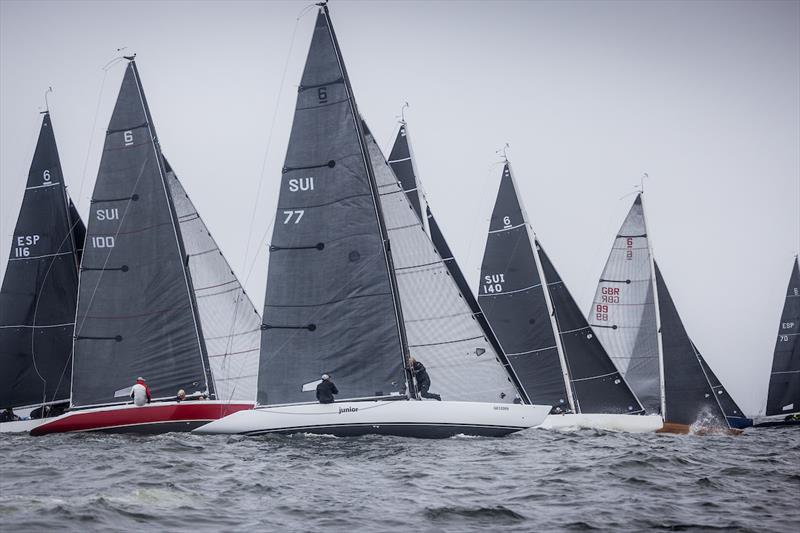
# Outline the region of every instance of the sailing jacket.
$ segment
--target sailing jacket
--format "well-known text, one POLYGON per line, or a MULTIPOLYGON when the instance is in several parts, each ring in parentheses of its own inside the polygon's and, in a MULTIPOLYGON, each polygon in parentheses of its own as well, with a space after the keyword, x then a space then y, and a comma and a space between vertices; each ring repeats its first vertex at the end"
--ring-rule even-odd
POLYGON ((423 364, 419 361, 415 361, 410 370, 411 374, 416 378, 418 388, 422 388, 426 385, 430 385, 430 378, 423 364))
POLYGON ((316 396, 319 403, 325 404, 334 403, 334 395, 339 393, 337 388, 333 382, 329 380, 324 380, 319 384, 317 385, 316 392, 316 396))

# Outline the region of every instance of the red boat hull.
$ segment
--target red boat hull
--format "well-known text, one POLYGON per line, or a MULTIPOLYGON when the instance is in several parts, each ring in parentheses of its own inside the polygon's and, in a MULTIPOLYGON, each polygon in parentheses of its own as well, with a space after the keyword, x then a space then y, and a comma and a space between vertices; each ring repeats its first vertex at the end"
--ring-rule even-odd
POLYGON ((58 433, 95 431, 113 433, 157 434, 171 432, 189 432, 209 422, 239 411, 253 408, 254 403, 234 403, 215 401, 187 401, 183 402, 158 402, 139 407, 130 404, 71 411, 31 430, 30 435, 37 436, 58 433))

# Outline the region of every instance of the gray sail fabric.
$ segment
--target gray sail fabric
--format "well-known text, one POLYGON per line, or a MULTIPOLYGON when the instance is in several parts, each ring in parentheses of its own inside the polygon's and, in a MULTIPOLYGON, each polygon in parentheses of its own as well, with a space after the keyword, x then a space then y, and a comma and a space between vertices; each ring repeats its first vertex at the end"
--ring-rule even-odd
POLYGON ((780 415, 789 415, 800 411, 800 270, 796 256, 793 266, 787 290, 786 298, 779 325, 778 335, 774 352, 768 391, 766 411, 767 416, 780 415))
POLYGON ((538 240, 535 240, 535 244, 549 292, 572 388, 577 411, 584 413, 642 414, 644 410, 613 363, 597 338, 538 240))
POLYGON ((388 162, 400 182, 402 187, 418 218, 423 221, 425 220, 422 213, 420 195, 414 167, 414 162, 408 137, 408 129, 406 124, 402 123, 399 129, 393 146, 391 150, 388 162))
POLYGON ((702 356, 702 355, 692 341, 693 349, 702 367, 704 373, 710 384, 716 398, 731 427, 739 427, 752 425, 752 421, 748 419, 738 405, 702 356))
POLYGON ((663 354, 664 389, 666 412, 662 414, 666 423, 673 423, 691 425, 698 423, 703 426, 729 427, 727 420, 709 380, 705 373, 697 352, 688 336, 657 264, 654 261, 661 325, 661 331, 663 354))
POLYGON ((77 294, 79 253, 83 224, 77 214, 70 215, 71 202, 67 196, 50 116, 45 112, 28 176, 26 188, 12 239, 9 261, 0 293, 0 408, 29 406, 69 399, 71 370, 70 360, 77 294))
POLYGON ((481 267, 481 275, 478 292, 478 300, 508 359, 531 402, 570 409, 564 376, 541 280, 538 272, 525 216, 519 201, 510 166, 506 162, 491 219, 486 246, 481 267))
POLYGON ((661 392, 655 299, 652 281, 651 259, 641 195, 637 196, 616 237, 598 285, 588 320, 605 349, 647 412, 653 414, 661 412, 661 392))
POLYGON ((205 343, 218 399, 226 401, 235 400, 256 402, 256 394, 261 331, 261 318, 228 263, 173 170, 165 160, 166 176, 178 219, 188 261, 205 343))
POLYGON ((511 403, 516 398, 516 390, 492 345, 488 340, 432 243, 398 179, 385 159, 372 134, 366 134, 365 138, 380 195, 383 213, 391 244, 391 251, 399 287, 410 355, 424 364, 431 379, 431 391, 441 395, 443 400, 511 403))
POLYGON ((366 157, 345 77, 324 5, 318 16, 300 87, 282 177, 270 252, 263 321, 257 401, 261 404, 283 404, 315 401, 313 386, 303 393, 303 385, 318 380, 323 373, 331 374, 340 392, 337 400, 398 394, 405 390, 404 356, 385 246, 366 157))
POLYGON ((214 396, 213 382, 208 378, 209 372, 181 237, 164 176, 160 151, 135 64, 132 60, 127 67, 108 129, 92 200, 82 264, 74 349, 72 404, 78 406, 123 403, 129 400, 126 391, 140 375, 146 379, 154 398, 172 398, 179 389, 207 391, 214 396))

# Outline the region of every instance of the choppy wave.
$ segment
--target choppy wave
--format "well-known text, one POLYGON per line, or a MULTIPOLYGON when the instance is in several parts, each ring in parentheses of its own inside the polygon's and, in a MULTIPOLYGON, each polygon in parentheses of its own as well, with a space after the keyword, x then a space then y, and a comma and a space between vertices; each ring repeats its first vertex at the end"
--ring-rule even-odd
POLYGON ((460 438, 432 441, 389 437, 327 438, 304 435, 254 438, 176 434, 156 436, 62 435, 40 438, 3 434, 0 439, 3 464, 0 476, 0 529, 11 531, 132 531, 145 525, 152 530, 286 530, 369 531, 401 529, 419 531, 479 531, 494 528, 505 531, 675 530, 680 531, 793 531, 800 521, 800 428, 749 429, 743 436, 626 434, 587 430, 567 434, 533 430, 502 439, 460 438))

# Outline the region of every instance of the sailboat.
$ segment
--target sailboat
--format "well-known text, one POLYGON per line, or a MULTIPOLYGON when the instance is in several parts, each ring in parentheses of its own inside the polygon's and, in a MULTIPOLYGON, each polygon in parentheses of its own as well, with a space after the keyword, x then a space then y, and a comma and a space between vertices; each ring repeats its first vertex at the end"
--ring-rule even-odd
POLYGON ((797 256, 795 256, 789 282, 785 301, 780 320, 769 383, 766 410, 766 418, 759 420, 756 426, 760 427, 771 426, 800 425, 800 269, 797 256))
MULTIPOLYGON (((276 221, 271 242, 259 371, 258 404, 254 410, 241 411, 194 430, 200 433, 233 433, 251 435, 274 433, 318 433, 345 436, 372 434, 441 438, 460 434, 500 436, 540 424, 550 407, 514 404, 512 395, 484 388, 485 401, 452 401, 446 395, 459 396, 458 376, 467 375, 458 363, 473 357, 474 365, 496 370, 497 362, 466 352, 466 344, 444 353, 444 346, 410 346, 404 312, 418 307, 401 305, 401 267, 417 273, 426 267, 410 258, 430 254, 412 234, 421 231, 418 218, 409 228, 402 228, 399 209, 385 213, 389 195, 406 200, 385 162, 376 170, 372 162, 382 157, 362 124, 326 4, 320 6, 298 94, 293 126, 282 174, 276 221), (405 370, 414 350, 424 354, 434 384, 442 387, 443 401, 418 401, 416 386, 405 370), (329 404, 315 403, 314 392, 322 374, 330 374, 340 392, 339 399, 329 404), (394 247, 406 247, 410 264, 394 264, 394 247)), ((419 317, 418 328, 453 327, 441 320, 419 317)), ((506 375, 501 375, 500 389, 513 390, 506 375)), ((486 380, 493 384, 500 373, 496 371, 486 380)), ((432 268, 442 269, 434 254, 432 268)), ((440 288, 417 287, 418 292, 440 288)))
POLYGON ((92 198, 86 244, 81 263, 74 344, 70 412, 32 430, 33 435, 63 432, 90 431, 154 433, 188 430, 254 404, 256 354, 260 319, 162 154, 134 59, 129 60, 106 136, 104 150, 92 198), (131 403, 130 390, 138 375, 145 377, 152 393, 152 402, 139 408, 131 403), (178 390, 183 390, 192 401, 177 401, 178 390))
POLYGON ((549 429, 593 428, 635 432, 654 431, 662 426, 659 417, 644 416, 644 409, 600 344, 533 231, 520 197, 510 164, 506 158, 490 223, 481 269, 478 299, 510 362, 532 402, 553 405, 553 410, 542 427, 549 429))
MULTIPOLYGON (((47 110, 43 115, 40 131, 15 229, 7 268, 0 293, 0 409, 60 410, 69 399, 72 341, 78 281, 78 269, 85 228, 66 190, 50 115, 47 110)), ((0 423, 0 432, 27 432, 48 419, 39 418, 0 423)))
POLYGON ((660 431, 675 433, 732 432, 728 414, 732 418, 743 417, 738 407, 710 370, 709 366, 688 336, 651 249, 644 209, 643 195, 638 192, 632 206, 618 233, 598 285, 589 319, 596 334, 648 413, 658 413, 665 423, 660 431), (727 413, 723 405, 733 409, 727 413))

